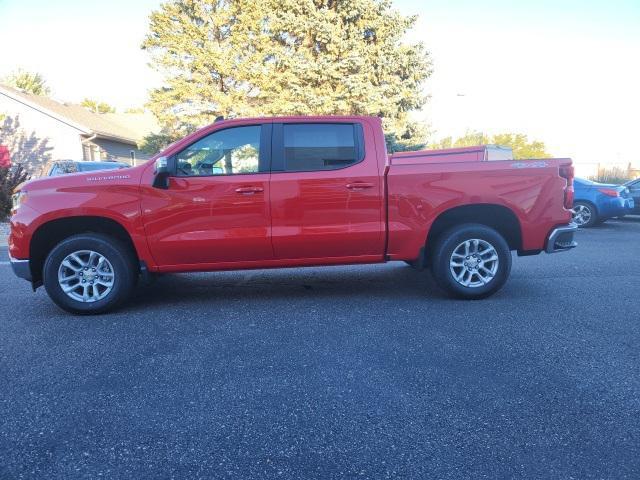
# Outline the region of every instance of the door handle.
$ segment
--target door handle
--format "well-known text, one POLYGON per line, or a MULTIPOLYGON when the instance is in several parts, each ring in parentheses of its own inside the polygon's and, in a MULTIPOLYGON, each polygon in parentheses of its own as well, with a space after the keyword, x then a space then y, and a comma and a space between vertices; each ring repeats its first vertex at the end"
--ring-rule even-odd
POLYGON ((235 192, 240 194, 249 195, 257 193, 263 192, 263 188, 261 187, 250 186, 248 187, 240 187, 235 189, 235 192))
POLYGON ((372 183, 358 182, 354 183, 351 183, 346 185, 346 189, 347 188, 351 190, 356 190, 373 188, 374 186, 372 183))

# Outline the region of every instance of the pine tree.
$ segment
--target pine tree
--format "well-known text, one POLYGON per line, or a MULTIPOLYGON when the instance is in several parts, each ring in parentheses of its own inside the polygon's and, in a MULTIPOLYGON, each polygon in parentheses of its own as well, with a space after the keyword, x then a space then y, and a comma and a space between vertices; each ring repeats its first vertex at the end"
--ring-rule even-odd
POLYGON ((409 119, 409 113, 423 106, 426 101, 421 85, 431 74, 430 57, 421 43, 407 44, 403 42, 404 35, 415 23, 415 17, 405 17, 393 9, 390 2, 385 0, 268 0, 261 2, 242 0, 174 0, 164 4, 151 16, 150 31, 142 45, 152 55, 152 64, 164 74, 165 86, 152 91, 148 107, 158 116, 166 139, 176 138, 198 127, 210 123, 218 116, 236 116, 336 114, 376 115, 382 117, 387 130, 397 142, 420 143, 419 130, 409 119))

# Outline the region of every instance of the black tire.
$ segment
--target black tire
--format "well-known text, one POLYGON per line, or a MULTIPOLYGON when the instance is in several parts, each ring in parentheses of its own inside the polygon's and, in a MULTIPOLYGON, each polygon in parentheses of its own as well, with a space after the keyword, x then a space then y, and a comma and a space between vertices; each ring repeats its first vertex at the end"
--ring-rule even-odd
POLYGON ((133 252, 118 240, 107 235, 91 233, 86 233, 72 236, 62 241, 51 250, 45 262, 43 269, 43 283, 50 298, 61 308, 70 313, 87 315, 104 313, 120 306, 130 295, 137 279, 138 273, 133 252), (84 302, 73 299, 63 291, 58 281, 58 274, 61 264, 68 255, 81 250, 90 250, 103 256, 111 265, 113 269, 113 285, 104 298, 91 302, 84 302))
MULTIPOLYGON (((450 295, 457 298, 473 300, 489 297, 501 289, 510 275, 512 260, 511 251, 505 239, 495 230, 487 226, 479 224, 462 224, 443 232, 436 240, 432 252, 432 274, 438 286, 450 295), (495 274, 485 284, 478 286, 466 286, 462 284, 455 278, 450 264, 453 254, 464 242, 477 239, 484 241, 494 249, 498 257, 495 274)), ((482 282, 477 274, 473 274, 470 279, 476 278, 475 283, 482 282)), ((452 267, 459 268, 461 272, 464 267, 452 267)))
POLYGON ((590 228, 603 222, 605 220, 600 220, 596 207, 592 203, 584 201, 578 201, 574 203, 573 209, 575 210, 579 207, 587 210, 590 214, 590 218, 586 223, 582 223, 576 220, 574 214, 574 222, 576 222, 580 228, 590 228))

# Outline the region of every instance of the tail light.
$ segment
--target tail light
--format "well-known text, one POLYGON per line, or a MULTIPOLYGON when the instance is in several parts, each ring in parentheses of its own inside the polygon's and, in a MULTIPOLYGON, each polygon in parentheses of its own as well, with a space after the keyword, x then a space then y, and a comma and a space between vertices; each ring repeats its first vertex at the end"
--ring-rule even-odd
POLYGON ((620 192, 618 190, 605 188, 602 188, 598 189, 599 192, 607 196, 614 197, 618 197, 620 196, 620 192))
POLYGON ((567 209, 572 209, 574 200, 574 178, 575 174, 574 167, 570 164, 568 165, 561 165, 559 169, 559 175, 566 180, 566 186, 564 192, 564 207, 567 209))

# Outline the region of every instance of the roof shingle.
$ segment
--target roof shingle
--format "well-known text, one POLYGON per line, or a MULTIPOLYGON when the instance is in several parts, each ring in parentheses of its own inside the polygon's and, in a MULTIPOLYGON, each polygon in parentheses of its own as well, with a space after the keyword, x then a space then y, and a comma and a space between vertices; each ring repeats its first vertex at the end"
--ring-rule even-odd
POLYGON ((0 85, 0 93, 55 117, 85 131, 85 133, 115 139, 126 143, 137 144, 148 134, 160 130, 155 118, 151 113, 133 114, 100 114, 92 112, 79 104, 63 103, 47 97, 32 94, 4 85, 0 85))

